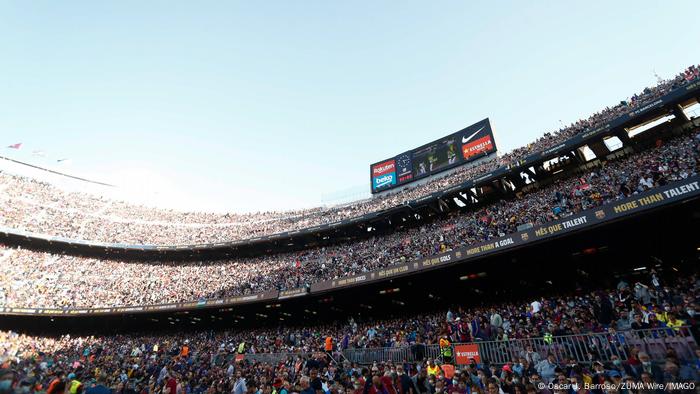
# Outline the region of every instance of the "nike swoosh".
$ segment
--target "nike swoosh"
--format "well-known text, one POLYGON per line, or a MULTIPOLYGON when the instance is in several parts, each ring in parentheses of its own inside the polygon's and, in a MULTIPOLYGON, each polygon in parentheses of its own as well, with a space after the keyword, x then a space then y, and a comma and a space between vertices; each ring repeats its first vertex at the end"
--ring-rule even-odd
POLYGON ((485 125, 479 129, 468 137, 462 137, 462 142, 463 144, 468 142, 477 134, 485 128, 485 125))

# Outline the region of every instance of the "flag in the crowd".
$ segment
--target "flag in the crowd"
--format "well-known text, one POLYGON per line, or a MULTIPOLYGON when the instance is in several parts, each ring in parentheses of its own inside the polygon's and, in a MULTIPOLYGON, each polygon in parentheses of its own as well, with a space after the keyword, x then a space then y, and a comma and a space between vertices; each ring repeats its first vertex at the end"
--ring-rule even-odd
POLYGON ((39 150, 35 150, 31 153, 35 156, 44 157, 46 157, 46 155, 44 151, 39 150))
POLYGON ((23 143, 17 143, 7 146, 7 148, 14 149, 20 149, 20 148, 22 144, 23 143))
POLYGON ((301 262, 300 260, 296 260, 295 266, 298 270, 301 266, 301 262))
POLYGON ((403 242, 404 245, 410 245, 411 243, 411 239, 412 238, 408 237, 404 239, 403 242))

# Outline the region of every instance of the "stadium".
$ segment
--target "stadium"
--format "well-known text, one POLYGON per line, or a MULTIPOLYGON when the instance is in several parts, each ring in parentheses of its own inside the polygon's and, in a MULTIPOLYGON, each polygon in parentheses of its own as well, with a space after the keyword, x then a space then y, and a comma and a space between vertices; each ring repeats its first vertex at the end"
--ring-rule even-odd
POLYGON ((6 155, 0 157, 0 392, 93 393, 335 393, 377 394, 476 393, 691 392, 700 378, 699 313, 700 191, 700 66, 691 65, 641 91, 620 93, 620 101, 554 132, 541 133, 524 146, 502 153, 495 119, 485 118, 448 135, 370 164, 370 197, 351 202, 300 209, 223 214, 152 207, 74 190, 12 170, 21 167, 78 183, 93 182, 6 155))

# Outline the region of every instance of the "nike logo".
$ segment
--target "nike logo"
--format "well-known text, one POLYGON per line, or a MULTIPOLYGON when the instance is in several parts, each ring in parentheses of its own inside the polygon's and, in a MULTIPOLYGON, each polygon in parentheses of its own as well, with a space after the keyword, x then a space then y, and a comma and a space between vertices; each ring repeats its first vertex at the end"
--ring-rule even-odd
POLYGON ((462 143, 464 144, 468 142, 477 134, 485 128, 485 125, 479 129, 468 137, 462 137, 462 143))

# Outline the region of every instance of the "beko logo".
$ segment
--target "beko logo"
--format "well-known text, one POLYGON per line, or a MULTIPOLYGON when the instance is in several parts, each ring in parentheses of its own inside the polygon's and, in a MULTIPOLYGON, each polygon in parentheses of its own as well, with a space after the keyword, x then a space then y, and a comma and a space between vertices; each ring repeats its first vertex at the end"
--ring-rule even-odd
POLYGON ((485 125, 483 126, 475 132, 469 136, 467 137, 462 137, 462 143, 465 144, 471 140, 471 139, 485 128, 485 125))
POLYGON ((392 174, 388 174, 380 177, 375 178, 375 186, 378 187, 384 186, 384 185, 393 183, 394 176, 392 174))

